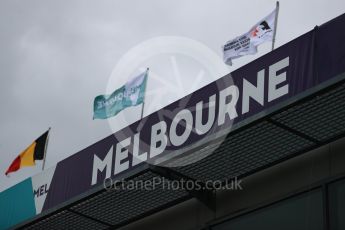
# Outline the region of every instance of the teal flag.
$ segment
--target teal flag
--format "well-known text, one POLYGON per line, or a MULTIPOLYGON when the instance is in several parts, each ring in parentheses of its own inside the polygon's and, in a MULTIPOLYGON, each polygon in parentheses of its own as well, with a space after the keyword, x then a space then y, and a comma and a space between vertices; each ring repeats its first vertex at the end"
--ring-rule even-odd
POLYGON ((94 114, 93 119, 106 119, 114 116, 124 109, 131 106, 135 106, 140 104, 144 102, 144 97, 145 93, 148 71, 147 69, 146 71, 130 81, 120 88, 116 90, 110 95, 100 95, 95 98, 94 103, 94 114))

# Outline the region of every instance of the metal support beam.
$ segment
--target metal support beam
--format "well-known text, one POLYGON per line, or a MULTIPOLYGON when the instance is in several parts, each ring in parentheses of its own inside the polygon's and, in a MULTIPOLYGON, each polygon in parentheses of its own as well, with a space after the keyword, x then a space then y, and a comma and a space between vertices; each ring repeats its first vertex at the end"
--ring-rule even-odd
POLYGON ((179 181, 190 195, 195 198, 202 203, 208 208, 213 211, 215 211, 216 207, 215 192, 215 190, 211 190, 207 188, 203 182, 189 177, 170 168, 153 165, 149 165, 149 167, 150 171, 154 173, 171 181, 179 181), (191 182, 195 185, 199 184, 197 185, 201 186, 197 188, 194 186, 194 189, 188 189, 187 183, 190 183, 191 182))
POLYGON ((69 208, 68 210, 67 208, 67 211, 75 214, 88 219, 96 222, 100 224, 107 225, 105 226, 112 227, 112 225, 108 223, 97 219, 92 217, 79 212, 69 208))
POLYGON ((290 127, 277 121, 270 118, 267 118, 267 121, 276 126, 292 133, 302 138, 312 142, 318 145, 321 144, 321 141, 318 140, 312 137, 311 137, 304 133, 290 127))

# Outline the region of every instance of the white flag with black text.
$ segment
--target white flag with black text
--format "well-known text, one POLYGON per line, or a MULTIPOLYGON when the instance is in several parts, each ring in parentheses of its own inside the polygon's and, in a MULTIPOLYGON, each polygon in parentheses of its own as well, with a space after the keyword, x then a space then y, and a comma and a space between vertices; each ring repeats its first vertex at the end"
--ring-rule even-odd
POLYGON ((245 55, 257 53, 257 46, 267 41, 272 41, 274 34, 277 9, 261 20, 246 33, 233 39, 228 41, 223 47, 223 58, 225 63, 232 66, 232 59, 234 59, 245 55))

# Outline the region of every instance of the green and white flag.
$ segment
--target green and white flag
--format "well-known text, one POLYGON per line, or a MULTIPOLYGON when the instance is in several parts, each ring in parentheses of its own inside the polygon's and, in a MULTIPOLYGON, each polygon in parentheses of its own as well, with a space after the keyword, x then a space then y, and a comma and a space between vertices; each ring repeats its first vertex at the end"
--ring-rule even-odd
POLYGON ((106 119, 110 117, 114 116, 124 109, 128 107, 135 106, 140 104, 144 102, 144 98, 147 80, 148 70, 133 79, 120 88, 116 90, 110 95, 100 95, 95 98, 94 103, 94 114, 93 119, 106 119))

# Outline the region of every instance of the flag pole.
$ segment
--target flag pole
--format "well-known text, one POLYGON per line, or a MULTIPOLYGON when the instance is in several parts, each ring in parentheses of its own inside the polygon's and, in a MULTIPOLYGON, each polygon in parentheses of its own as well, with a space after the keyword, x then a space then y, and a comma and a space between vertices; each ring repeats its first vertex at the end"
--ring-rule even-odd
POLYGON ((45 145, 44 154, 42 168, 42 172, 44 170, 46 159, 46 155, 47 149, 49 138, 51 127, 49 127, 46 141, 45 145))
POLYGON ((279 1, 277 1, 276 4, 276 10, 275 19, 274 30, 272 42, 272 51, 274 50, 275 42, 277 27, 278 22, 279 6, 279 1))
POLYGON ((141 112, 141 118, 139 119, 142 119, 144 114, 145 101, 146 89, 148 78, 148 74, 149 68, 147 68, 146 73, 146 77, 145 88, 143 100, 141 112))
MULTIPOLYGON (((141 116, 140 119, 144 118, 143 117, 144 111, 144 106, 145 102, 143 100, 141 112, 141 116)), ((145 98, 144 97, 144 99, 145 99, 145 98)))

